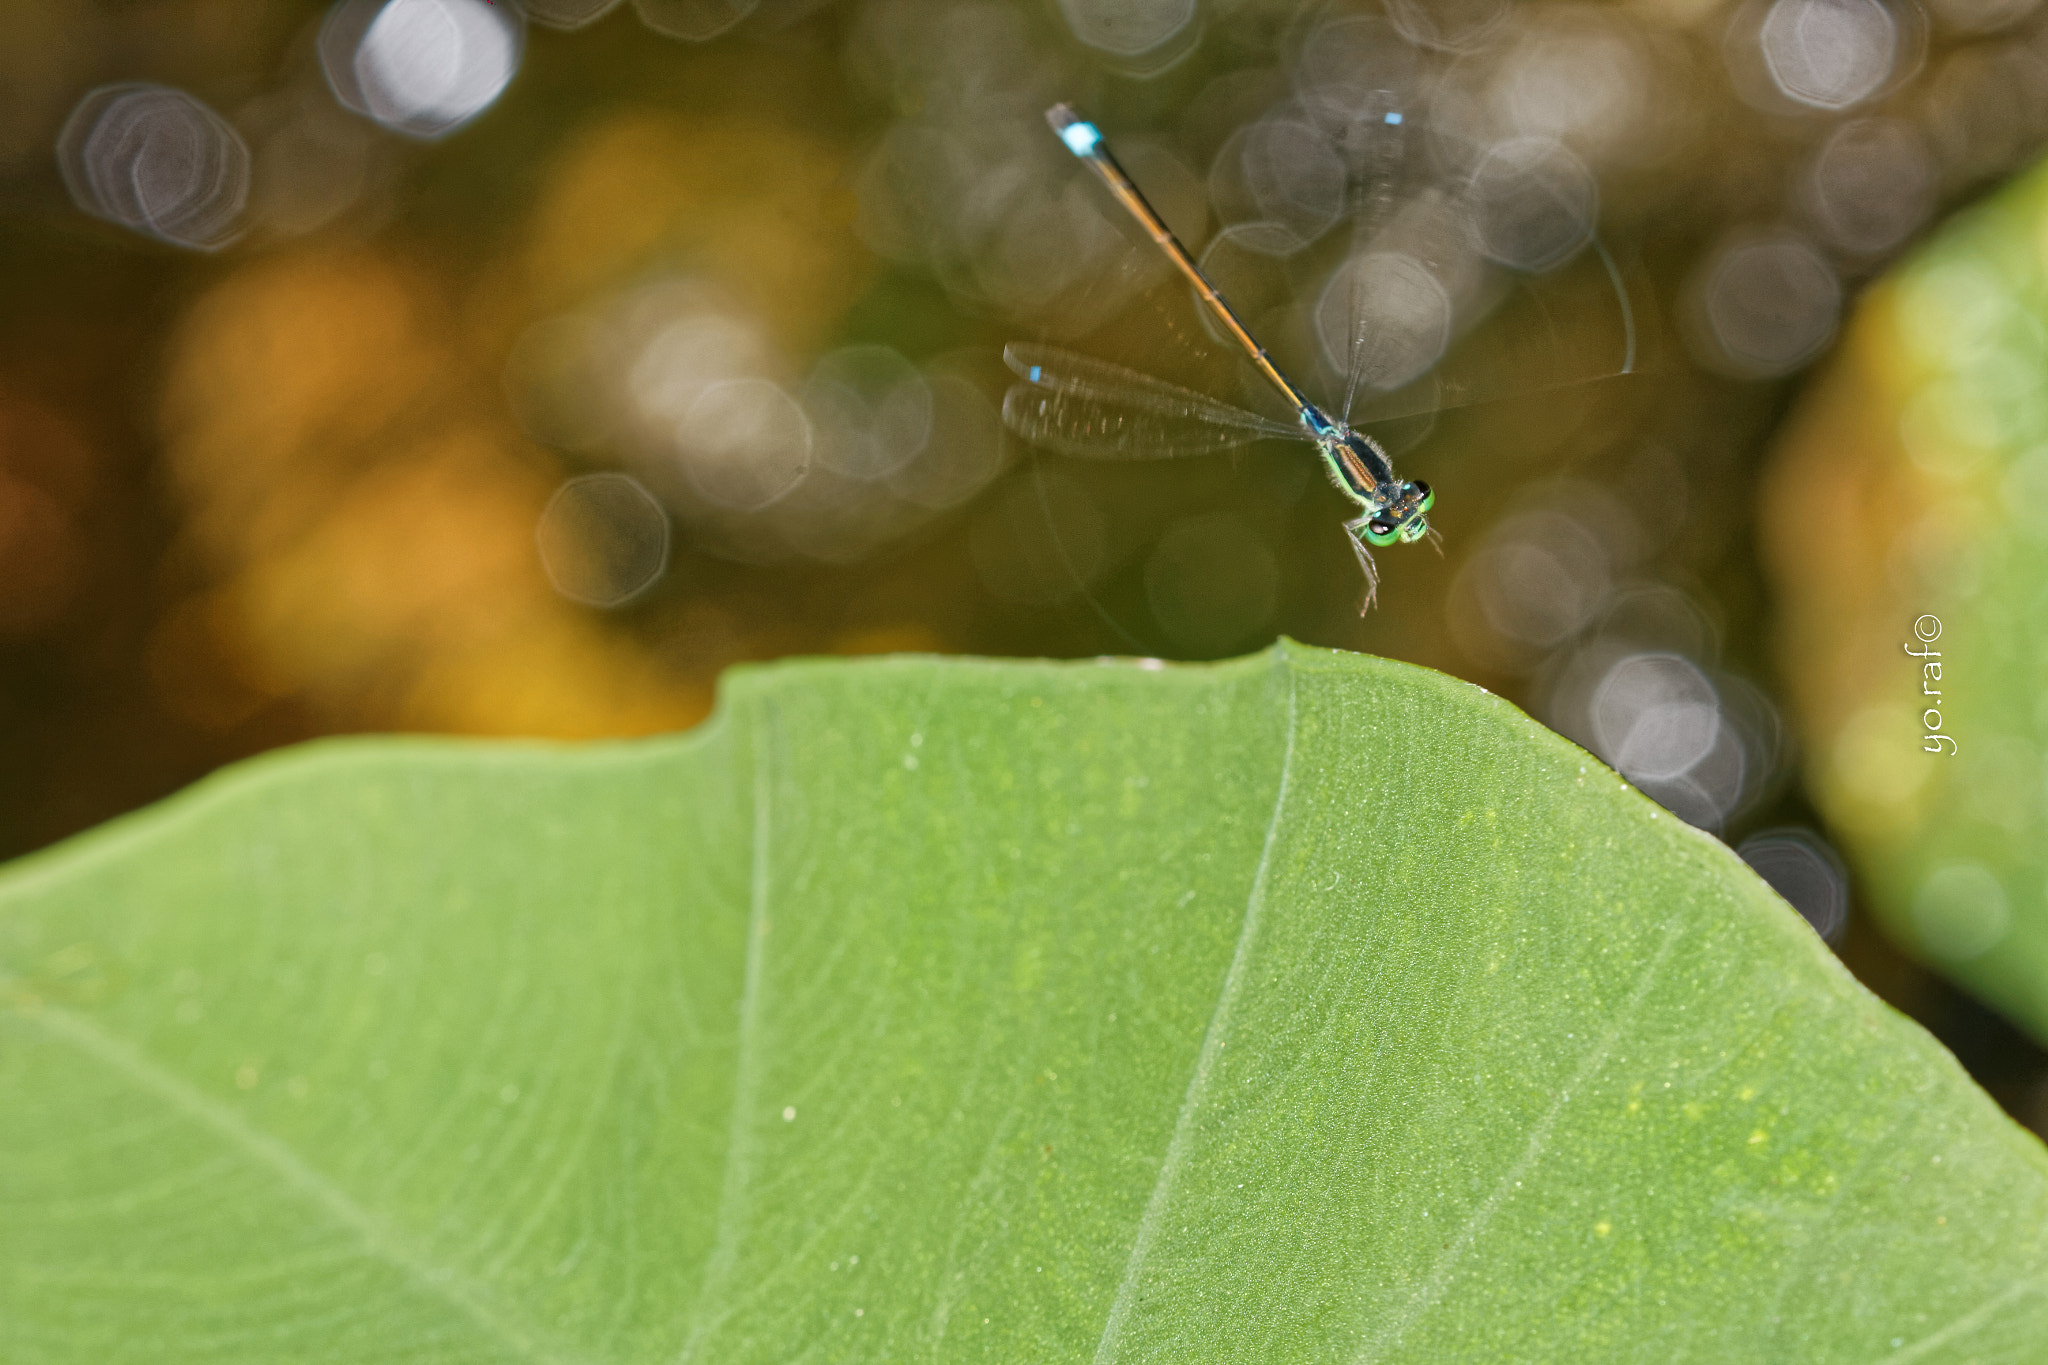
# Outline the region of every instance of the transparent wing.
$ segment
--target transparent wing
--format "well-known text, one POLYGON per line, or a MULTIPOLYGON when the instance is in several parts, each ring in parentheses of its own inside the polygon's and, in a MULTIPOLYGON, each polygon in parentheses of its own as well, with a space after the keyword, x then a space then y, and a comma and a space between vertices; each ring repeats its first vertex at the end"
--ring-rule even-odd
POLYGON ((1221 425, 1185 416, 1172 416, 1091 396, 1051 391, 1026 383, 1013 386, 1005 397, 1002 416, 1006 425, 1028 442, 1063 455, 1102 460, 1147 460, 1172 459, 1221 452, 1270 435, 1299 435, 1284 428, 1276 431, 1221 425))
POLYGON ((1100 360, 1042 345, 1015 343, 1005 348, 1005 362, 1025 381, 1010 388, 1003 405, 1004 422, 1023 439, 1061 454, 1096 459, 1123 460, 1171 459, 1217 452, 1264 438, 1303 438, 1301 429, 1207 397, 1199 393, 1100 360))
MULTIPOLYGON (((1638 306, 1610 255, 1597 240, 1574 266, 1547 276, 1520 280, 1472 332, 1449 347, 1443 361, 1414 381, 1386 392, 1363 385, 1348 417, 1355 427, 1418 417, 1472 405, 1539 394, 1631 373, 1646 367, 1638 306)), ((1369 338, 1358 353, 1369 366, 1376 352, 1369 338)))

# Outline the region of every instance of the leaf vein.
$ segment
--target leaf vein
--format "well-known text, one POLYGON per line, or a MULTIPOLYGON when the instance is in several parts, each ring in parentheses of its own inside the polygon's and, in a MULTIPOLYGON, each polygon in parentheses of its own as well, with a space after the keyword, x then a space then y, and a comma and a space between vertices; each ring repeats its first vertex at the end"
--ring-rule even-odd
POLYGON ((577 1359, 497 1305, 484 1285, 430 1261, 425 1254, 280 1140, 256 1127, 232 1107, 216 1100, 89 1019, 49 1005, 15 1016, 134 1082, 278 1177, 358 1238, 369 1254, 403 1272, 417 1286, 452 1306, 526 1360, 562 1365, 577 1359))
POLYGON ((2028 1291, 2040 1292, 2044 1286, 2040 1278, 2017 1281, 1935 1332, 1882 1357, 1877 1365, 1907 1365, 1961 1335, 1975 1329, 2008 1303, 2028 1291))
POLYGON ((1106 1365, 1115 1358, 1145 1264, 1165 1220, 1166 1207, 1193 1142, 1194 1122, 1218 1063, 1233 1007, 1249 971, 1249 961, 1260 927, 1270 869, 1289 790, 1298 723, 1297 709, 1298 675, 1284 654, 1278 657, 1288 676, 1287 727, 1279 783, 1233 956, 1221 986, 1162 1161, 1094 1355, 1095 1365, 1106 1365))
POLYGON ((1371 1365, 1397 1346, 1414 1324, 1440 1301, 1459 1265, 1502 1206, 1547 1149, 1551 1133, 1573 1096, 1602 1069, 1613 1047, 1640 1008, 1680 935, 1679 925, 1670 925, 1658 950, 1643 969, 1629 997, 1599 1041, 1587 1050, 1579 1065, 1532 1128, 1522 1154, 1512 1163, 1436 1261, 1429 1278, 1399 1315, 1384 1326, 1356 1357, 1356 1365, 1371 1365))

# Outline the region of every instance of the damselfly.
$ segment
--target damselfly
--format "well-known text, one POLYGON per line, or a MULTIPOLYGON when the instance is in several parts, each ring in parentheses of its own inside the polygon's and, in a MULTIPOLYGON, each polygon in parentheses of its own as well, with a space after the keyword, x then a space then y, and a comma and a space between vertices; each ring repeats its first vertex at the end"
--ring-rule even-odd
MULTIPOLYGON (((1062 103, 1047 111, 1046 119, 1068 148, 1086 163, 1193 286, 1198 300, 1294 414, 1293 424, 1265 417, 1191 390, 1094 358, 1042 344, 1013 343, 1005 349, 1005 362, 1024 380, 1006 395, 1003 412, 1005 423, 1026 440, 1061 453, 1099 459, 1159 459, 1215 452, 1265 437, 1313 441, 1331 481, 1360 511, 1342 525, 1367 583, 1363 611, 1373 605, 1379 580, 1371 549, 1436 537, 1427 520, 1435 496, 1426 482, 1398 478, 1385 447, 1350 423, 1368 353, 1354 327, 1343 405, 1331 412, 1316 404, 1277 366, 1109 151, 1099 130, 1062 103)), ((1634 365, 1634 326, 1618 276, 1603 250, 1602 258, 1622 306, 1625 340, 1617 365, 1604 367, 1602 374, 1624 373, 1634 365)), ((1526 388, 1557 387, 1540 380, 1526 388)))

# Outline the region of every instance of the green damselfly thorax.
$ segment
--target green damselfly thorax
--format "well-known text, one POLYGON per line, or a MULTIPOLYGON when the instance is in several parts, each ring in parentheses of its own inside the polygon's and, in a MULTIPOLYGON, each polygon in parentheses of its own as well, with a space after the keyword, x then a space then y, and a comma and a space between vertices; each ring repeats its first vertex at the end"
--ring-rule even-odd
MULTIPOLYGON (((1375 355, 1353 320, 1343 403, 1331 409, 1315 403, 1280 369, 1109 151, 1100 131, 1062 103, 1046 113, 1050 125, 1190 283, 1201 306, 1286 405, 1294 421, 1277 420, 1102 360, 1045 345, 1016 342, 1005 349, 1005 362, 1024 380, 1009 391, 1003 407, 1004 422, 1022 438, 1056 452, 1090 459, 1149 460, 1213 453, 1263 438, 1306 439, 1313 444, 1332 483, 1359 511, 1342 525, 1366 582, 1363 611, 1375 601, 1379 576, 1371 550, 1435 537, 1427 518, 1436 498, 1427 483, 1398 477, 1386 447, 1354 425, 1354 409, 1375 355)), ((1525 361, 1500 378, 1525 392, 1629 372, 1635 367, 1635 321, 1613 260, 1595 243, 1619 308, 1618 348, 1593 372, 1546 380, 1525 361)), ((1371 420, 1393 419, 1505 394, 1481 392, 1452 377, 1409 402, 1372 404, 1371 420)))

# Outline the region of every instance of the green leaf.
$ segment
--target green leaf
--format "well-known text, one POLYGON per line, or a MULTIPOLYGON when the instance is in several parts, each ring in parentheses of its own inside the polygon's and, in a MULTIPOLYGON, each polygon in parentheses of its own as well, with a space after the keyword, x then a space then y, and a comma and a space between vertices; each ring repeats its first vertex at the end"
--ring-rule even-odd
POLYGON ((328 743, 244 767, 162 807, 15 867, 0 887, 0 1354, 12 1362, 734 1362, 2035 1361, 2048 1334, 2048 1162, 1931 1040, 1862 991, 1799 920, 1720 845, 1659 813, 1589 757, 1477 688, 1385 661, 1286 647, 1212 669, 913 660, 789 665, 736 676, 713 723, 680 739, 578 748, 398 741, 328 743))

